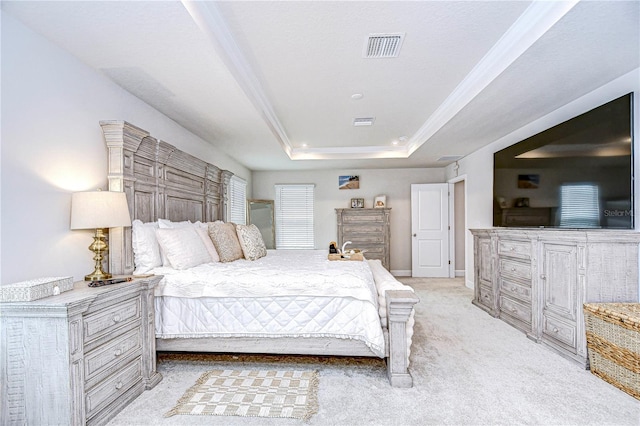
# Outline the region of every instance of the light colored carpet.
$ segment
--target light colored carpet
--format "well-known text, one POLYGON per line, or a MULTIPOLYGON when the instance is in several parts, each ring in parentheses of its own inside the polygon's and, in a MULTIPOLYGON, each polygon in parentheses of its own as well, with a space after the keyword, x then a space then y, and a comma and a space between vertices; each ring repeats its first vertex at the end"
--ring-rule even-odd
POLYGON ((249 370, 220 369, 205 372, 183 396, 175 407, 165 414, 165 418, 175 415, 209 415, 288 418, 307 419, 317 411, 317 387, 318 383, 317 372, 313 371, 287 370, 249 370))
POLYGON ((266 357, 232 356, 187 361, 159 359, 158 369, 164 377, 161 383, 135 400, 110 422, 109 426, 126 425, 318 425, 628 425, 638 426, 640 422, 640 404, 636 399, 598 378, 578 365, 527 339, 524 334, 472 305, 472 291, 463 286, 463 279, 430 279, 404 278, 400 281, 413 286, 422 301, 416 306, 416 322, 410 370, 415 382, 412 389, 390 388, 384 364, 378 360, 310 357, 288 357, 278 360, 266 357), (284 369, 318 370, 320 377, 318 394, 319 412, 309 420, 203 416, 162 417, 203 372, 219 368, 284 369))

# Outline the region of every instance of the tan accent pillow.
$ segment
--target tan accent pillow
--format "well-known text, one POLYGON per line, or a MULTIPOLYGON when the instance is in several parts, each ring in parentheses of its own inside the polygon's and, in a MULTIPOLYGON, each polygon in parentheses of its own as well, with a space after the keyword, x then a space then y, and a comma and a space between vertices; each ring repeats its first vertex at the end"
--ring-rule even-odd
POLYGON ((251 224, 249 225, 236 225, 237 236, 245 258, 249 260, 256 260, 267 255, 266 247, 261 234, 259 230, 255 224, 251 224))
POLYGON ((220 259, 220 262, 230 262, 243 258, 243 252, 237 236, 235 224, 230 222, 224 223, 220 221, 209 223, 209 235, 212 241, 220 259))

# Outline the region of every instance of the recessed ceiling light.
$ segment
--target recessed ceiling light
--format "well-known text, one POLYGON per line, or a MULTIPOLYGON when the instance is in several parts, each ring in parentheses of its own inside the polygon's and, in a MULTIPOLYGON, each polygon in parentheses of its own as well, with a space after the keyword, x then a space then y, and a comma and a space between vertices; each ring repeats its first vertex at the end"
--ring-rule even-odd
POLYGON ((363 98, 363 94, 359 93, 355 93, 351 95, 351 99, 354 100, 359 100, 363 98))
POLYGON ((301 146, 304 148, 307 148, 308 146, 308 144, 307 143, 303 143, 301 146))
POLYGON ((393 140, 395 141, 392 141, 393 146, 394 145, 398 145, 399 141, 397 140, 393 140))

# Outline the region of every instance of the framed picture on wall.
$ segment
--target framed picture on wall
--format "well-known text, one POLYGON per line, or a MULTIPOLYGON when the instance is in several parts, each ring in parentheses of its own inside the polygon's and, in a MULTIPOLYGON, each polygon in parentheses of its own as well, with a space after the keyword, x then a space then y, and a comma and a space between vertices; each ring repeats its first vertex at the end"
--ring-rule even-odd
POLYGON ((352 175, 350 176, 339 176, 339 189, 359 189, 360 185, 359 176, 356 176, 352 175))
POLYGON ((374 208, 385 208, 386 206, 386 196, 384 195, 379 195, 374 198, 374 204, 373 202, 374 208))
POLYGON ((519 174, 518 177, 517 184, 518 188, 535 189, 539 187, 540 181, 540 176, 537 174, 519 174))

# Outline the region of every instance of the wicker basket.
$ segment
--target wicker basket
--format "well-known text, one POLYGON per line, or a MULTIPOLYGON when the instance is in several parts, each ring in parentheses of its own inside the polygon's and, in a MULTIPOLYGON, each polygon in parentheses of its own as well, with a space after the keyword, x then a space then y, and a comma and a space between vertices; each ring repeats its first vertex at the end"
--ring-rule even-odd
POLYGON ((640 303, 589 303, 584 305, 587 343, 590 367, 592 373, 636 398, 640 400, 640 303))

